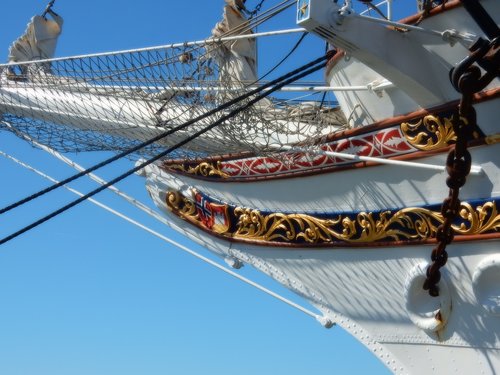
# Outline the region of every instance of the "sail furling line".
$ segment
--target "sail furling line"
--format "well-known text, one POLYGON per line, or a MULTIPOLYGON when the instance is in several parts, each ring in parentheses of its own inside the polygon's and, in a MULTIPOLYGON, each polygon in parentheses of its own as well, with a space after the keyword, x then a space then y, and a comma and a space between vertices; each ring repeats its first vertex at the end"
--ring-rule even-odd
MULTIPOLYGON (((223 19, 208 40, 192 43, 182 43, 149 48, 28 62, 20 59, 0 66, 0 112, 2 120, 41 143, 62 152, 103 151, 124 151, 207 112, 216 107, 248 92, 251 85, 258 77, 253 27, 267 20, 294 3, 288 0, 279 7, 263 12, 251 20, 246 20, 240 12, 226 5, 223 19), (17 75, 9 75, 9 71, 15 71, 17 75)), ((247 152, 259 154, 273 152, 277 146, 308 142, 312 145, 317 138, 335 131, 346 123, 335 106, 316 106, 314 101, 296 102, 270 97, 258 105, 248 109, 203 137, 176 151, 176 157, 188 159, 202 155, 247 152)), ((139 158, 154 155, 187 136, 188 132, 152 144, 130 157, 139 158)), ((199 124, 199 128, 218 120, 221 114, 208 117, 199 124)))
MULTIPOLYGON (((52 10, 53 0, 47 6, 42 15, 37 15, 33 17, 28 24, 25 33, 15 40, 9 49, 8 60, 9 63, 15 63, 26 62, 36 60, 50 59, 54 57, 58 38, 62 34, 63 18, 52 10), (47 15, 51 15, 51 19, 47 19, 47 15)), ((20 70, 19 74, 23 76, 27 74, 30 66, 24 65, 19 65, 20 70)), ((10 65, 9 70, 10 78, 15 79, 16 74, 15 65, 10 65)), ((50 68, 50 64, 42 64, 38 67, 48 73, 50 68)))
MULTIPOLYGON (((269 96, 270 94, 284 86, 294 82, 299 79, 303 78, 325 67, 327 61, 331 56, 327 54, 287 74, 272 82, 270 90, 265 90, 259 89, 259 95, 255 96, 243 105, 238 107, 222 117, 217 121, 207 126, 180 142, 157 155, 137 165, 133 168, 110 181, 106 184, 75 200, 55 211, 28 225, 12 234, 0 239, 0 245, 5 243, 57 216, 109 187, 119 182, 149 165, 157 161, 224 122, 237 115, 242 111, 254 105, 261 100, 269 96)), ((252 96, 256 93, 252 94, 247 96, 252 96)))
POLYGON ((51 0, 47 5, 44 11, 41 16, 44 18, 46 17, 47 13, 51 12, 55 13, 52 10, 52 8, 55 2, 55 0, 51 0))
MULTIPOLYGON (((221 118, 205 127, 162 152, 151 159, 143 167, 169 154, 192 141, 197 139, 201 135, 233 118, 268 96, 282 87, 312 73, 324 67, 324 61, 330 57, 327 54, 309 63, 259 87, 249 91, 244 94, 232 99, 209 111, 199 116, 158 135, 136 146, 124 151, 62 181, 5 207, 0 210, 0 215, 46 194, 89 173, 94 171, 140 150, 171 135, 174 135, 189 127, 197 124, 208 117, 218 113, 224 114, 221 118), (228 110, 241 102, 245 102, 242 106, 237 108, 225 115, 223 111, 228 110)), ((8 122, 5 126, 10 129, 8 122)))

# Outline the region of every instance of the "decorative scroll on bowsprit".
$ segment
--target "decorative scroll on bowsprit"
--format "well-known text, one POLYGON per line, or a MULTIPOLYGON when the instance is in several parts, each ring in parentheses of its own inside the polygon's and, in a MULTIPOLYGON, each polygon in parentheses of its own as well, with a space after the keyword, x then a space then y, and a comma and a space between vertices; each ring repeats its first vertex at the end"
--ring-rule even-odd
MULTIPOLYGON (((166 205, 174 214, 196 226, 218 236, 233 240, 243 241, 265 246, 273 244, 286 246, 290 245, 304 247, 365 245, 369 246, 378 243, 390 246, 400 245, 404 243, 418 243, 434 239, 439 226, 443 224, 444 218, 438 205, 422 207, 408 207, 395 210, 349 213, 340 212, 324 213, 296 213, 266 212, 250 208, 234 206, 215 200, 195 190, 191 199, 175 191, 169 191, 166 196, 166 205)), ((453 224, 452 229, 455 234, 465 236, 500 233, 500 215, 498 211, 499 200, 462 203, 458 218, 453 224)))

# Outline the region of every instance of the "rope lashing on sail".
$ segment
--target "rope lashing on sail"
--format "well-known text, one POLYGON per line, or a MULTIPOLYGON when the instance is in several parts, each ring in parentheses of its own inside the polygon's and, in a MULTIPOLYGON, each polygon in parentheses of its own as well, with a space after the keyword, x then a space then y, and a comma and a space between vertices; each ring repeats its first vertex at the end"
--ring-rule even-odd
MULTIPOLYGON (((12 234, 7 236, 0 240, 0 245, 4 244, 9 241, 34 228, 66 211, 93 196, 106 189, 106 188, 119 182, 149 165, 171 153, 178 148, 193 140, 236 115, 243 110, 255 104, 268 96, 273 92, 284 86, 326 67, 326 62, 331 56, 327 54, 282 77, 269 91, 265 91, 256 96, 240 107, 233 110, 228 114, 223 116, 217 121, 193 134, 187 138, 152 158, 143 162, 104 185, 53 212, 12 234)), ((79 175, 85 175, 80 172, 79 175)))
MULTIPOLYGON (((36 15, 30 20, 24 33, 17 39, 12 44, 9 49, 8 59, 9 63, 20 63, 35 60, 49 59, 53 57, 55 52, 58 38, 61 35, 64 21, 63 18, 51 10, 53 2, 50 2, 41 16, 36 15), (52 19, 46 18, 49 13, 52 19)), ((18 78, 15 71, 15 65, 9 65, 7 77, 14 80, 18 78)), ((23 64, 16 67, 20 70, 21 75, 27 75, 29 71, 29 67, 23 64)), ((40 64, 39 70, 45 73, 50 73, 50 64, 40 64)))
POLYGON ((253 11, 248 14, 249 18, 248 21, 249 27, 251 24, 253 28, 274 17, 280 13, 293 6, 296 4, 296 0, 285 0, 268 9, 259 14, 264 1, 261 2, 260 7, 258 4, 253 11))
MULTIPOLYGON (((204 262, 229 275, 296 309, 315 319, 326 328, 331 328, 336 324, 325 316, 317 314, 312 311, 257 283, 229 269, 185 246, 158 232, 122 213, 90 197, 89 201, 98 207, 120 218, 137 227, 158 238, 182 251, 187 253, 204 262)), ((0 150, 0 155, 8 159, 34 173, 54 183, 58 183, 58 181, 52 177, 21 161, 0 150)), ((66 189, 76 195, 83 196, 81 192, 68 186, 65 186, 66 189)), ((168 220, 164 221, 168 224, 168 220)))
MULTIPOLYGON (((278 15, 287 9, 295 5, 296 0, 285 0, 280 3, 265 11, 258 15, 256 15, 260 10, 260 6, 257 11, 250 12, 250 14, 256 17, 249 18, 242 22, 238 25, 232 27, 217 37, 227 37, 235 35, 243 35, 252 33, 252 31, 260 25, 272 18, 278 15)), ((235 9, 246 14, 248 14, 245 8, 238 4, 238 0, 233 5, 229 4, 235 9)), ((234 0, 229 0, 228 3, 234 2, 234 0)))
POLYGON ((51 0, 47 5, 44 11, 41 16, 44 18, 46 17, 47 13, 52 12, 52 8, 55 2, 55 0, 51 0))
MULTIPOLYGON (((257 45, 252 40, 260 36, 280 35, 303 31, 298 29, 261 33, 249 33, 254 26, 276 15, 295 3, 289 0, 278 6, 267 10, 251 21, 241 18, 237 11, 224 10, 228 18, 212 37, 205 40, 123 51, 28 62, 16 62, 0 65, 0 112, 4 121, 38 141, 62 152, 101 151, 124 151, 240 95, 249 91, 248 85, 257 80, 256 53, 246 48, 257 45), (10 76, 5 73, 11 69, 17 73, 10 76)), ((300 142, 314 143, 313 139, 335 131, 340 124, 334 107, 319 108, 313 101, 301 102, 287 102, 277 98, 271 98, 241 113, 232 121, 222 125, 210 134, 210 138, 199 139, 182 149, 176 151, 176 157, 190 159, 197 155, 248 152, 259 154, 270 152, 269 143, 292 144, 300 142)), ((177 135, 150 145, 130 157, 145 157, 154 155, 181 138, 177 135)), ((205 119, 200 126, 216 121, 219 115, 214 115, 205 119)))
POLYGON ((476 120, 476 112, 473 106, 473 100, 474 94, 484 89, 500 72, 500 36, 490 42, 480 39, 471 49, 471 54, 452 70, 450 75, 453 87, 463 95, 452 121, 453 128, 457 138, 455 146, 450 152, 447 158, 446 164, 448 176, 446 183, 449 188, 449 196, 444 200, 441 210, 444 220, 443 224, 438 227, 436 237, 438 244, 433 250, 431 256, 432 263, 428 266, 426 273, 426 279, 423 286, 423 290, 428 290, 430 296, 436 297, 440 295, 438 284, 441 278, 440 269, 447 263, 448 255, 446 248, 454 239, 454 233, 452 227, 455 219, 459 216, 461 204, 459 197, 460 188, 464 186, 467 177, 471 169, 471 155, 467 149, 467 139, 472 139, 470 132, 477 127, 476 120), (486 72, 482 72, 479 66, 487 68, 486 72))
POLYGON ((263 80, 283 64, 297 49, 309 33, 308 32, 304 32, 300 37, 296 43, 291 49, 283 58, 264 74, 256 81, 252 84, 255 84, 262 81, 263 80))
MULTIPOLYGON (((261 0, 255 7, 253 11, 250 11, 246 10, 245 13, 247 14, 249 18, 253 18, 255 15, 259 13, 263 5, 266 0, 261 0)), ((243 1, 246 2, 246 0, 243 1)))
MULTIPOLYGON (((1 209, 0 210, 0 215, 48 193, 85 175, 123 158, 160 140, 184 129, 216 113, 226 110, 239 103, 263 92, 259 97, 250 100, 246 105, 235 110, 203 129, 198 133, 202 134, 238 114, 260 100, 268 96, 275 91, 288 84, 308 75, 324 66, 324 60, 330 55, 325 55, 293 71, 233 99, 211 110, 153 138, 103 161, 83 171, 63 180, 58 184, 53 185, 1 209)), ((159 155, 166 155, 177 149, 191 140, 197 138, 197 136, 190 136, 188 141, 184 140, 159 155)))

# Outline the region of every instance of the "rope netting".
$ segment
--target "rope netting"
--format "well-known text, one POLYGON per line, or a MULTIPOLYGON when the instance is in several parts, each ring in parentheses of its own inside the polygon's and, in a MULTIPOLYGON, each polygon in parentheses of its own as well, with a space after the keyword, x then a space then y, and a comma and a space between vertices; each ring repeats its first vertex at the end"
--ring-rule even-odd
MULTIPOLYGON (((1 128, 25 134, 34 140, 61 152, 100 151, 123 151, 201 115, 258 86, 255 63, 251 47, 255 40, 244 38, 239 40, 174 45, 130 51, 0 65, 0 104, 1 128)), ((279 150, 283 146, 312 144, 318 137, 334 131, 345 123, 341 112, 323 103, 308 102, 298 103, 275 99, 266 99, 259 104, 248 108, 203 136, 196 139, 177 151, 174 157, 188 158, 214 154, 244 152, 262 153, 279 150)), ((155 154, 181 141, 246 102, 242 102, 224 111, 210 115, 186 129, 178 131, 138 153, 142 156, 155 154)))

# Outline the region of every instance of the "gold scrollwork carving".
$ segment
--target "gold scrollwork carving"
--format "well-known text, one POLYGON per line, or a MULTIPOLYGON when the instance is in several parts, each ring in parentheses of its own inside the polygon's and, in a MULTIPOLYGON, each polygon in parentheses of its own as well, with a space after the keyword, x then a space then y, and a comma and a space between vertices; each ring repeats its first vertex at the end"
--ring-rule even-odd
POLYGON ((197 175, 197 174, 205 177, 216 176, 223 178, 228 178, 229 176, 228 174, 222 171, 222 166, 220 161, 217 161, 215 164, 206 162, 200 164, 193 168, 194 167, 188 168, 188 173, 197 175))
MULTIPOLYGON (((438 227, 444 221, 441 213, 422 208, 407 208, 394 212, 388 211, 378 214, 362 212, 357 214, 354 218, 338 216, 334 219, 322 219, 302 214, 289 214, 275 213, 264 215, 255 210, 237 208, 234 215, 239 217, 236 231, 233 237, 244 239, 271 242, 278 240, 288 242, 293 242, 301 240, 311 244, 330 243, 337 241, 352 243, 370 243, 380 241, 425 240, 434 238, 438 227)), ((463 203, 460 213, 463 222, 453 227, 457 234, 468 235, 475 235, 500 230, 500 219, 495 202, 489 202, 474 209, 469 203, 463 203)))
POLYGON ((235 209, 235 216, 239 217, 235 238, 271 242, 278 240, 288 242, 303 241, 311 244, 330 243, 339 241, 353 243, 367 243, 379 241, 418 240, 431 238, 435 233, 437 227, 442 220, 441 215, 428 210, 417 208, 409 208, 393 213, 388 211, 378 214, 362 212, 357 214, 354 218, 340 215, 333 219, 323 219, 308 215, 300 214, 289 214, 276 213, 264 215, 255 210, 243 209, 235 209))
POLYGON ((500 229, 500 217, 495 202, 485 202, 482 206, 478 206, 475 210, 469 203, 462 203, 461 209, 459 214, 463 221, 460 225, 454 228, 457 233, 467 235, 481 234, 481 233, 497 231, 500 229))
POLYGON ((183 196, 179 192, 173 191, 168 191, 166 197, 166 203, 168 208, 181 217, 185 219, 194 223, 197 223, 200 219, 198 214, 196 208, 194 201, 183 196))
MULTIPOLYGON (((332 218, 323 218, 306 214, 264 213, 249 208, 239 207, 232 208, 227 206, 229 214, 236 225, 223 233, 217 232, 225 237, 255 242, 276 243, 302 243, 312 245, 339 243, 364 243, 402 241, 418 241, 431 239, 435 237, 438 226, 444 221, 440 212, 424 208, 406 208, 396 211, 386 211, 378 213, 362 212, 354 215, 340 214, 332 218)), ((476 207, 468 203, 462 203, 460 214, 461 220, 453 226, 455 233, 462 235, 476 235, 500 231, 500 216, 496 206, 496 202, 492 201, 476 207)), ((173 212, 196 225, 201 226, 201 222, 193 202, 177 193, 172 192, 167 195, 167 204, 173 212)))
POLYGON ((206 177, 210 177, 217 176, 224 179, 229 178, 229 175, 222 170, 222 165, 220 161, 214 163, 208 162, 203 162, 195 166, 187 166, 183 164, 171 164, 165 167, 171 170, 177 170, 188 174, 206 177))
POLYGON ((234 234, 234 238, 257 240, 271 242, 275 241, 294 242, 298 240, 303 240, 308 243, 331 242, 331 236, 328 229, 333 225, 338 224, 340 219, 336 220, 319 220, 312 216, 301 214, 289 214, 275 213, 267 215, 263 215, 257 210, 253 210, 245 208, 236 208, 234 212, 237 222, 237 229, 234 234))
MULTIPOLYGON (((401 123, 400 127, 408 142, 418 149, 428 151, 439 149, 447 146, 451 143, 456 140, 456 135, 454 132, 452 124, 452 117, 447 117, 442 118, 432 115, 428 115, 413 124, 407 122, 401 123)), ((463 122, 467 120, 462 117, 463 122)))

